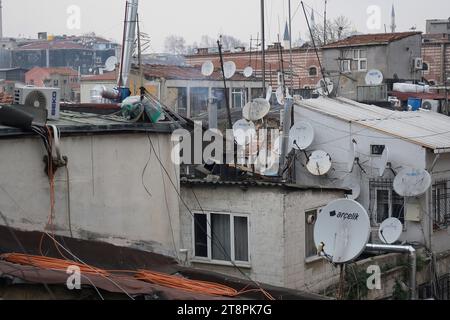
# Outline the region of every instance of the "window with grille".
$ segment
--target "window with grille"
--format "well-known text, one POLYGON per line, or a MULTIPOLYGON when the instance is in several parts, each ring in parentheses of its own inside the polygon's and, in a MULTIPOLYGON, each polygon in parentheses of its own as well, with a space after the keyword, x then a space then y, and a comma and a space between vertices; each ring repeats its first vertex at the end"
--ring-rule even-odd
POLYGON ((433 196, 434 218, 434 225, 435 229, 443 227, 448 227, 450 219, 450 211, 449 213, 450 203, 449 190, 448 186, 450 181, 441 181, 433 185, 433 190, 432 192, 433 196))
POLYGON ((371 180, 369 185, 370 193, 370 211, 372 215, 372 221, 377 225, 381 223, 388 218, 393 217, 398 218, 404 225, 404 209, 405 199, 396 193, 393 188, 393 181, 388 179, 380 179, 378 180, 371 180))

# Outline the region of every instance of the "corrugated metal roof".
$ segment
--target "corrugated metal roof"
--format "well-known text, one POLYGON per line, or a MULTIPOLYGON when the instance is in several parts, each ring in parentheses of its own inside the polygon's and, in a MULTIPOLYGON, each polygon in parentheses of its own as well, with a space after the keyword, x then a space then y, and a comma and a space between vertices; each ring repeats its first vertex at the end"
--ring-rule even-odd
POLYGON ((378 107, 376 106, 363 104, 343 98, 329 99, 331 98, 314 99, 298 101, 297 106, 303 107, 346 121, 359 124, 366 127, 382 132, 395 138, 401 139, 433 150, 437 153, 444 152, 450 152, 450 118, 442 114, 426 111, 395 111, 378 107))
POLYGON ((351 46, 374 45, 385 45, 390 43, 396 41, 412 36, 421 34, 421 32, 404 32, 400 33, 391 33, 371 34, 355 35, 339 41, 325 45, 322 49, 345 47, 351 46))

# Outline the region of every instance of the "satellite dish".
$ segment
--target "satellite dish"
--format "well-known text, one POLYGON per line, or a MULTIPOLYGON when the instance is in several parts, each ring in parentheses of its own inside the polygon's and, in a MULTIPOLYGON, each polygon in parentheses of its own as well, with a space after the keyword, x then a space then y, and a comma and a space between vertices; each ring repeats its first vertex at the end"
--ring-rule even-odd
POLYGON ((246 78, 250 78, 253 74, 254 71, 252 67, 250 66, 249 66, 245 68, 243 72, 243 74, 246 78))
POLYGON ((206 77, 208 77, 212 75, 214 71, 214 66, 212 62, 210 61, 205 61, 207 62, 203 63, 201 70, 202 75, 206 77))
POLYGON ((270 110, 270 105, 268 101, 262 98, 258 98, 253 100, 253 101, 246 104, 243 109, 243 117, 248 120, 251 121, 255 121, 259 120, 263 118, 267 115, 270 110))
POLYGON ((359 257, 364 250, 369 240, 370 232, 370 221, 367 212, 362 205, 353 200, 343 199, 339 199, 328 204, 318 215, 314 230, 314 241, 317 247, 323 251, 318 253, 324 255, 333 263, 340 264, 347 263, 359 257))
POLYGON ((105 63, 105 70, 109 72, 111 72, 115 70, 118 62, 118 58, 114 56, 112 56, 108 58, 105 63))
POLYGON ((283 89, 280 85, 276 91, 276 97, 278 104, 283 105, 284 105, 285 99, 283 89))
POLYGON ((422 169, 410 168, 408 167, 401 170, 396 176, 394 180, 394 189, 398 195, 405 197, 410 197, 419 196, 423 194, 430 188, 432 180, 430 174, 426 170, 422 169))
POLYGON ((352 194, 347 195, 348 200, 349 199, 354 200, 358 199, 361 194, 361 187, 359 179, 354 176, 350 175, 345 178, 344 177, 344 182, 342 184, 343 187, 352 190, 352 194))
POLYGON ((289 150, 295 149, 298 150, 305 150, 310 147, 313 142, 314 138, 314 129, 309 122, 299 121, 294 124, 290 130, 289 135, 289 150))
POLYGON ((321 79, 317 84, 316 89, 319 94, 323 96, 327 96, 333 92, 334 88, 334 83, 328 78, 324 78, 326 79, 321 79))
POLYGON ((270 102, 272 96, 273 90, 272 86, 270 86, 267 88, 266 95, 266 101, 270 102))
POLYGON ((349 158, 348 163, 348 172, 353 172, 354 167, 357 157, 357 143, 353 138, 350 144, 349 158))
POLYGON ((309 158, 306 166, 308 171, 312 174, 316 176, 321 176, 326 174, 330 171, 332 164, 331 157, 327 152, 318 150, 320 151, 314 151, 309 158))
POLYGON ((260 150, 256 163, 255 168, 256 171, 265 176, 272 176, 270 177, 278 176, 279 170, 279 163, 281 151, 280 146, 280 138, 279 138, 273 142, 272 150, 264 149, 260 150))
POLYGON ((224 64, 224 72, 225 78, 229 79, 233 77, 235 75, 236 71, 236 65, 233 61, 229 61, 224 64))
POLYGON ((383 243, 388 244, 392 244, 398 241, 403 231, 403 226, 400 220, 396 218, 388 218, 381 224, 378 233, 379 238, 383 243))
POLYGON ((246 119, 242 119, 238 121, 233 125, 233 133, 236 143, 241 146, 247 145, 257 137, 255 125, 250 121, 244 120, 246 119))
POLYGON ((385 171, 388 163, 389 161, 389 151, 387 146, 386 145, 380 159, 379 164, 378 171, 379 169, 379 176, 382 177, 383 177, 385 171))
POLYGON ((381 85, 384 79, 383 75, 381 71, 376 69, 372 69, 374 70, 369 70, 366 75, 365 80, 366 85, 381 85))

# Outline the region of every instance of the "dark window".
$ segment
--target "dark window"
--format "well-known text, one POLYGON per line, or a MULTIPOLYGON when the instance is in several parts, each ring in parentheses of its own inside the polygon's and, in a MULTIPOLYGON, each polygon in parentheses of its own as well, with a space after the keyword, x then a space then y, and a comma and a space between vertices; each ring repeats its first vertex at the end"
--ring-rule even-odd
POLYGON ((221 88, 213 88, 212 91, 212 97, 216 99, 218 109, 226 109, 226 94, 230 93, 228 89, 225 93, 225 89, 221 88))
POLYGON ((378 224, 382 223, 386 219, 392 217, 398 218, 404 224, 404 209, 405 199, 396 193, 393 188, 393 181, 389 179, 380 179, 378 180, 371 180, 369 185, 370 193, 370 211, 372 214, 373 221, 378 224))
POLYGON ((195 214, 194 219, 194 226, 195 248, 195 256, 200 257, 208 257, 208 250, 207 227, 207 215, 203 214, 195 214))
POLYGON ((206 112, 207 110, 209 94, 209 90, 208 88, 204 88, 198 87, 200 88, 191 88, 190 97, 190 106, 191 108, 190 117, 194 117, 206 112))
POLYGON ((309 70, 309 76, 317 76, 317 68, 315 67, 310 67, 309 70))
POLYGON ((234 233, 235 255, 235 261, 248 261, 249 254, 248 245, 248 220, 246 217, 242 217, 234 216, 234 233))
POLYGON ((211 224, 212 246, 212 259, 215 260, 230 261, 231 253, 230 225, 230 216, 222 214, 211 214, 211 224))
POLYGON ((183 87, 175 87, 171 88, 168 88, 168 105, 181 115, 183 116, 187 116, 187 88, 183 87))
POLYGON ((450 199, 449 194, 448 181, 442 181, 436 183, 433 187, 432 193, 433 195, 434 217, 434 229, 445 227, 447 227, 450 221, 450 199))
POLYGON ((371 155, 382 155, 385 149, 385 145, 371 145, 371 155))

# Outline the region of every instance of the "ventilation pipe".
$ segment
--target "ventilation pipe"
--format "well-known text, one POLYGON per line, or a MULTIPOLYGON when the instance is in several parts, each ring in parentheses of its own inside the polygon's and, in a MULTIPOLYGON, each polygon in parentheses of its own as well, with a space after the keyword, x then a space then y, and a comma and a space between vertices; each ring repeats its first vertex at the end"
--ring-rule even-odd
POLYGON ((281 175, 284 169, 285 164, 287 155, 288 154, 289 138, 289 131, 290 133, 292 119, 291 118, 291 112, 293 105, 293 100, 291 97, 287 97, 285 100, 283 118, 283 129, 282 146, 280 162, 280 175, 281 175))
POLYGON ((118 83, 122 87, 129 87, 129 76, 131 68, 133 51, 136 38, 137 21, 138 5, 138 0, 128 0, 127 3, 127 11, 124 32, 123 54, 122 58, 121 67, 121 71, 118 83))
POLYGON ((416 288, 417 258, 416 251, 414 247, 410 246, 388 245, 374 244, 366 244, 366 252, 379 252, 379 251, 391 253, 408 253, 410 262, 410 279, 409 283, 410 293, 410 300, 417 300, 416 292, 416 288))

